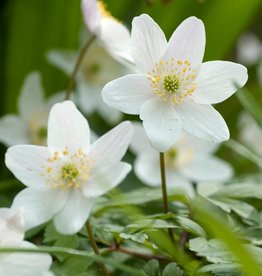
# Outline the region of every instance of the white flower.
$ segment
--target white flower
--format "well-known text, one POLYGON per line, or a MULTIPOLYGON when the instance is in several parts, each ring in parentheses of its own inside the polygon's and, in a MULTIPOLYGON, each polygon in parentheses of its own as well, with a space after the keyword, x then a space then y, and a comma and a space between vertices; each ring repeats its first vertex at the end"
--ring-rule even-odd
POLYGON ((129 121, 122 123, 113 129, 90 145, 90 132, 88 123, 72 102, 66 101, 60 104, 56 104, 51 110, 48 123, 48 137, 47 141, 48 147, 25 145, 15 146, 8 149, 5 162, 7 166, 19 180, 28 187, 22 191, 15 197, 12 208, 23 207, 25 211, 25 216, 26 230, 53 219, 56 227, 59 232, 63 234, 72 234, 78 232, 83 226, 90 214, 91 210, 96 198, 102 195, 117 185, 124 179, 131 168, 129 164, 120 161, 126 151, 132 135, 132 127, 129 121))
MULTIPOLYGON (((183 134, 178 140, 176 144, 165 153, 165 158, 167 186, 171 188, 178 188, 183 189, 190 195, 194 194, 191 182, 208 181, 221 181, 228 180, 232 175, 232 169, 229 164, 212 155, 217 148, 219 144, 209 143, 189 135, 183 134)), ((159 166, 159 155, 158 151, 151 147, 150 143, 142 126, 140 123, 133 123, 134 129, 134 134, 131 143, 131 148, 137 156, 134 165, 134 172, 141 181, 150 186, 160 186, 161 182, 159 166)))
MULTIPOLYGON (((129 72, 126 67, 115 60, 100 46, 95 42, 89 49, 82 61, 80 69, 76 77, 76 94, 75 100, 80 108, 85 114, 89 115, 96 111, 109 123, 113 124, 117 122, 121 119, 122 113, 119 111, 110 107, 103 102, 101 95, 101 91, 104 85, 115 78, 123 75, 129 72)), ((66 74, 70 75, 72 72, 76 62, 78 54, 76 52, 62 51, 52 51, 48 53, 48 58, 49 62, 63 70, 66 74)))
POLYGON ((258 124, 248 113, 244 112, 245 113, 242 113, 239 120, 240 136, 240 140, 246 145, 254 152, 259 155, 262 156, 262 149, 261 145, 262 137, 262 129, 258 124))
MULTIPOLYGON (((0 253, 0 275, 11 276, 42 276, 47 275, 49 269, 51 265, 52 260, 50 255, 43 253, 0 253)), ((24 221, 21 209, 17 210, 13 210, 5 208, 0 208, 0 247, 7 248, 37 248, 34 244, 23 240, 24 238, 24 221)))
POLYGON ((179 137, 182 129, 189 133, 202 139, 214 142, 220 142, 229 138, 229 131, 223 117, 210 105, 221 102, 231 96, 237 89, 236 87, 241 87, 247 82, 247 68, 235 63, 222 61, 213 61, 202 63, 205 45, 205 30, 202 21, 194 17, 187 18, 174 32, 168 43, 161 29, 148 15, 144 14, 133 19, 131 37, 131 53, 137 66, 141 73, 128 75, 108 83, 102 91, 102 97, 107 104, 128 114, 140 114, 146 132, 153 146, 161 152, 168 150, 179 137))
POLYGON ((115 58, 121 61, 125 61, 133 63, 133 60, 130 53, 130 33, 128 29, 118 20, 112 16, 110 12, 107 10, 103 1, 91 0, 82 0, 82 11, 86 25, 90 32, 94 34, 98 38, 100 42, 111 55, 115 58))
POLYGON ((242 63, 248 66, 251 66, 257 64, 261 61, 262 55, 262 44, 258 37, 251 33, 247 33, 240 38, 237 45, 237 59, 242 63))
POLYGON ((46 142, 46 133, 48 114, 52 105, 64 99, 61 93, 55 95, 51 97, 46 101, 44 99, 44 93, 43 89, 41 85, 41 78, 38 72, 33 72, 28 75, 24 83, 22 88, 20 97, 18 100, 18 105, 19 115, 7 115, 3 116, 0 120, 0 142, 4 143, 7 146, 11 146, 19 144, 31 144, 44 145, 46 142))

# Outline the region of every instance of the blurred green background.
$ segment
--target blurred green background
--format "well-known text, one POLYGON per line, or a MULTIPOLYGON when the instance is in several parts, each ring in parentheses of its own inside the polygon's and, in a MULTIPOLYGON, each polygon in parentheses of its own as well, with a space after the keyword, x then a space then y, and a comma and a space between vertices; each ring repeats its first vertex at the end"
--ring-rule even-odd
MULTIPOLYGON (((0 89, 1 95, 0 108, 0 115, 16 111, 17 101, 21 86, 27 73, 33 70, 38 70, 42 73, 45 92, 49 95, 57 91, 65 89, 68 78, 58 69, 49 64, 46 60, 47 51, 53 49, 79 49, 79 31, 84 26, 80 6, 81 0, 1 0, 0 5, 0 89)), ((206 25, 207 40, 205 60, 212 60, 223 59, 235 61, 235 48, 238 38, 249 29, 262 38, 262 26, 260 18, 262 13, 262 0, 104 0, 113 15, 125 23, 129 28, 133 17, 142 13, 149 13, 158 24, 162 27, 168 39, 174 30, 186 17, 194 15, 202 19, 206 25)), ((216 108, 221 112, 229 126, 232 138, 237 138, 237 119, 240 112, 243 108, 235 96, 216 108)), ((243 168, 247 167, 252 171, 252 165, 246 166, 246 160, 235 157, 233 152, 228 153, 228 148, 222 148, 219 154, 227 160, 233 162, 236 169, 241 173, 243 168)), ((256 80, 255 69, 251 68, 248 86, 259 102, 261 90, 256 80)), ((8 173, 1 160, 1 179, 6 179, 8 173)), ((5 147, 1 146, 0 153, 0 160, 4 159, 5 147)))

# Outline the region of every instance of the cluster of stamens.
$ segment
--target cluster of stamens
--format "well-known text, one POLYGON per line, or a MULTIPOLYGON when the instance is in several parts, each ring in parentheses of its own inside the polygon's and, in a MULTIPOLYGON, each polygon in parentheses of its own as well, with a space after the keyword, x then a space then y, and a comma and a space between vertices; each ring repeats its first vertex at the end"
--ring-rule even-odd
POLYGON ((186 148, 186 150, 181 150, 178 146, 170 148, 166 153, 165 156, 166 167, 168 168, 175 169, 179 169, 177 168, 182 167, 186 164, 192 160, 193 156, 193 152, 191 148, 186 148))
POLYGON ((93 161, 89 160, 87 154, 81 149, 72 154, 71 154, 66 147, 62 152, 56 151, 54 152, 52 157, 48 158, 47 161, 42 167, 44 171, 41 175, 47 177, 47 183, 50 185, 51 189, 70 189, 75 188, 77 189, 87 182, 90 175, 90 172, 93 167, 93 161))
POLYGON ((110 11, 108 11, 106 4, 101 0, 99 1, 97 1, 97 5, 100 12, 102 16, 102 17, 106 18, 110 18, 114 20, 119 22, 118 19, 117 19, 111 15, 113 14, 110 13, 110 11))
POLYGON ((147 72, 148 76, 148 80, 150 80, 152 89, 154 93, 162 98, 163 100, 168 101, 172 104, 175 105, 183 101, 185 97, 191 96, 197 87, 195 81, 197 74, 196 70, 191 68, 191 64, 188 60, 184 61, 179 60, 177 61, 173 58, 169 61, 165 61, 161 60, 160 62, 155 64, 155 68, 151 72, 147 72))

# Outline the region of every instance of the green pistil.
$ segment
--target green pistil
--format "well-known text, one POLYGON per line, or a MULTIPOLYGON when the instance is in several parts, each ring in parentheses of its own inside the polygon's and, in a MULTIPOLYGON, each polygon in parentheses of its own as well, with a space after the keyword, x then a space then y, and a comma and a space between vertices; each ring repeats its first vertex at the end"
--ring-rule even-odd
POLYGON ((167 153, 167 155, 170 160, 174 160, 177 156, 177 154, 178 154, 176 149, 175 148, 171 148, 167 153))
POLYGON ((174 93, 178 90, 180 86, 180 82, 176 75, 168 75, 164 77, 164 86, 165 90, 169 92, 170 93, 174 93))
POLYGON ((38 129, 37 134, 39 138, 43 139, 47 137, 47 128, 46 127, 42 127, 38 129))
POLYGON ((77 165, 71 164, 66 164, 68 165, 64 165, 61 169, 61 175, 64 180, 72 181, 76 180, 76 179, 79 174, 79 172, 76 166, 77 165))

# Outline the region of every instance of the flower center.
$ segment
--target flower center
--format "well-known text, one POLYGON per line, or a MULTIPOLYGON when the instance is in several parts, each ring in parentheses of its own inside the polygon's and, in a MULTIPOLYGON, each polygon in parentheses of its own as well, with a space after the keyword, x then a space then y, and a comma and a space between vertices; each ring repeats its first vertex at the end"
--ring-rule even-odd
POLYGON ((69 181, 76 181, 77 178, 79 174, 79 172, 76 165, 74 164, 68 164, 64 165, 61 169, 61 176, 64 180, 69 181))
POLYGON ((169 92, 170 93, 174 93, 179 89, 180 83, 180 82, 177 76, 175 75, 168 75, 164 77, 164 86, 165 90, 169 92))
POLYGON ((194 154, 193 150, 189 147, 183 148, 183 144, 181 145, 180 143, 180 146, 173 147, 169 150, 166 152, 165 157, 166 167, 172 169, 178 169, 189 163, 192 159, 194 154))
POLYGON ((169 101, 173 105, 180 104, 178 103, 184 102, 185 98, 191 96, 197 87, 195 80, 197 76, 197 71, 191 67, 191 63, 187 60, 183 61, 180 60, 176 61, 173 57, 171 60, 165 61, 161 60, 160 62, 155 64, 154 70, 147 72, 148 76, 148 80, 150 81, 152 90, 154 94, 161 97, 165 101, 169 101))
POLYGON ((45 177, 48 185, 50 185, 51 189, 77 189, 86 184, 89 178, 91 171, 93 167, 93 162, 88 157, 84 150, 79 149, 73 154, 69 152, 66 147, 62 152, 55 151, 51 157, 47 159, 46 162, 42 165, 43 171, 41 175, 45 177))
POLYGON ((46 139, 47 135, 47 128, 43 126, 39 128, 37 132, 37 136, 41 139, 46 139))

